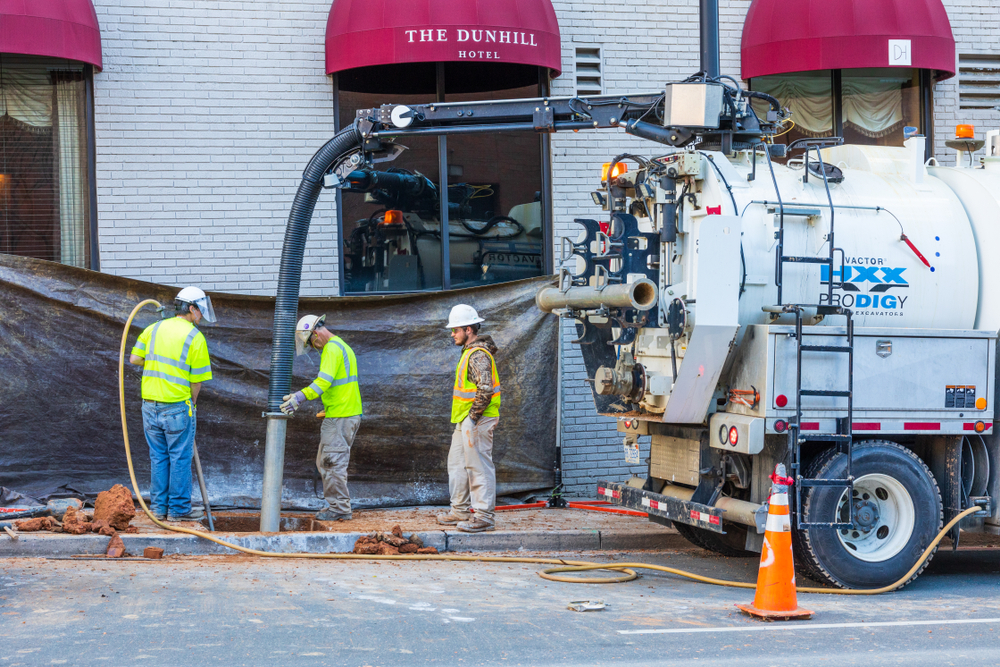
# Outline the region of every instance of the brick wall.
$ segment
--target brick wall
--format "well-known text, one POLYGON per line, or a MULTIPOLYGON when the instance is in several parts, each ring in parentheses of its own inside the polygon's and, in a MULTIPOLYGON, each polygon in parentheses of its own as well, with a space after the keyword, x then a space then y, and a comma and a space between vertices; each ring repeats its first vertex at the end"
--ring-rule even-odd
MULTIPOLYGON (((324 33, 331 0, 303 0, 253 3, 231 0, 95 0, 101 30, 105 69, 95 77, 98 204, 102 271, 165 284, 197 284, 207 289, 253 294, 273 294, 287 215, 305 164, 333 132, 332 86, 324 66, 324 33)), ((324 192, 313 219, 303 271, 302 294, 331 296, 337 289, 336 225, 332 197, 324 192)))

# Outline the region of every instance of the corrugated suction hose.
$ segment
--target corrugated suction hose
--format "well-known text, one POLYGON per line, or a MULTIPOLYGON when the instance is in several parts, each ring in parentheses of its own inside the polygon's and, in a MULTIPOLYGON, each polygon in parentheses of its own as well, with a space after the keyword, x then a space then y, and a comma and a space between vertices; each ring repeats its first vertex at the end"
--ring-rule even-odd
MULTIPOLYGON (((121 342, 119 368, 119 392, 121 419, 126 456, 133 491, 143 511, 155 525, 170 531, 194 535, 239 552, 262 557, 290 559, 450 561, 544 564, 558 566, 539 571, 538 575, 547 580, 571 583, 614 583, 630 581, 637 577, 636 569, 645 569, 668 573, 703 583, 721 586, 754 589, 755 583, 731 581, 707 577, 670 567, 640 563, 619 563, 607 564, 551 558, 453 555, 449 554, 373 555, 346 553, 276 553, 257 550, 230 543, 206 532, 168 524, 155 518, 149 510, 140 494, 132 461, 126 415, 124 385, 124 368, 127 340, 134 317, 146 305, 161 306, 156 300, 148 299, 136 304, 125 325, 121 342), (616 572, 612 577, 582 578, 561 576, 557 573, 584 572, 593 570, 606 570, 616 572)), ((803 587, 796 590, 801 593, 856 595, 870 595, 892 591, 904 585, 931 555, 942 538, 957 522, 980 508, 973 507, 966 510, 953 519, 942 529, 910 571, 895 583, 878 589, 854 590, 803 587)))
POLYGON ((290 393, 292 366, 294 358, 294 334, 297 317, 302 265, 305 247, 312 215, 323 185, 324 176, 340 159, 361 146, 364 138, 355 124, 338 133, 313 156, 304 171, 289 214, 279 269, 272 337, 272 348, 267 413, 278 413, 283 396, 290 393))

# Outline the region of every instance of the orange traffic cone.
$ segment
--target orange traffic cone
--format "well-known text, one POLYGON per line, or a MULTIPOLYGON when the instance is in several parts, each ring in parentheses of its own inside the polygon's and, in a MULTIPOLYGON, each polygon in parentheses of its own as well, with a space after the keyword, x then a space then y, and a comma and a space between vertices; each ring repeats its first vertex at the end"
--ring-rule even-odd
POLYGON ((755 596, 752 605, 737 604, 738 608, 750 615, 771 620, 783 620, 797 618, 810 618, 814 612, 799 608, 797 602, 788 501, 788 487, 794 480, 785 476, 785 466, 779 463, 770 478, 773 482, 755 596))

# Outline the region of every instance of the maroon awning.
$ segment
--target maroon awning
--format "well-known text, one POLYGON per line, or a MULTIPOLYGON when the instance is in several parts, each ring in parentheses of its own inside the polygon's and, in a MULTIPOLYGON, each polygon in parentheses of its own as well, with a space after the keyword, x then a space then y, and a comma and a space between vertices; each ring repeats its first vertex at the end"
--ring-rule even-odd
POLYGON ((954 76, 956 65, 955 43, 947 13, 940 0, 753 0, 746 18, 742 35, 742 75, 744 79, 774 74, 830 69, 846 69, 897 66, 933 70, 938 80, 954 76))
POLYGON ((96 13, 91 0, 0 0, 0 53, 45 56, 73 60, 91 64, 102 70, 100 31, 96 13))
POLYGON ((561 72, 560 36, 557 20, 550 0, 334 0, 328 19, 326 34, 326 70, 328 74, 367 66, 427 62, 466 62, 511 63, 550 68, 556 76, 561 72))

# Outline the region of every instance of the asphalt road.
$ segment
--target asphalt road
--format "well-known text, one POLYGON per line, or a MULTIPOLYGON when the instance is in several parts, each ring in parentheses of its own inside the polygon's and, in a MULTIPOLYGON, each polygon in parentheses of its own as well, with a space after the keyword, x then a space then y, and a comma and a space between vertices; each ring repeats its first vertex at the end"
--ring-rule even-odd
MULTIPOLYGON (((939 553, 928 572, 904 590, 879 597, 800 595, 800 604, 815 611, 814 620, 789 623, 762 623, 741 615, 733 604, 752 600, 752 591, 708 586, 657 573, 618 585, 574 585, 544 581, 535 575, 540 566, 518 564, 273 561, 236 557, 174 558, 146 563, 20 559, 0 560, 0 666, 33 665, 366 665, 733 665, 1000 665, 1000 548, 974 551, 939 553), (567 610, 568 601, 603 598, 607 609, 583 613, 567 610)), ((658 553, 602 554, 604 559, 656 562, 715 576, 753 581, 757 558, 724 558, 693 549, 658 553)), ((596 554, 572 553, 567 558, 598 561, 596 554)))

